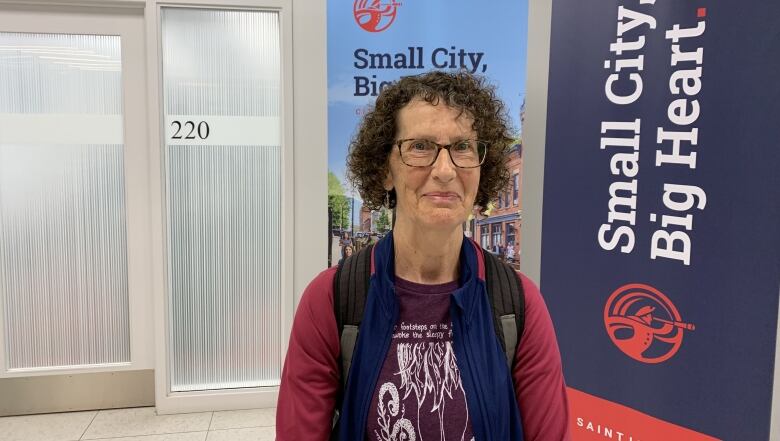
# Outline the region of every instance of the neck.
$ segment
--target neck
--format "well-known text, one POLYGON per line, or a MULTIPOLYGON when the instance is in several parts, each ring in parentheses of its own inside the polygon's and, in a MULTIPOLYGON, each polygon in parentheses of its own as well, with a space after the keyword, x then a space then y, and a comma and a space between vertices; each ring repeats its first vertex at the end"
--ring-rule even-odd
POLYGON ((422 230, 399 218, 393 230, 393 235, 395 255, 395 272, 396 276, 412 282, 424 284, 438 284, 451 282, 457 280, 459 269, 459 257, 463 239, 462 226, 458 225, 450 230, 422 230))

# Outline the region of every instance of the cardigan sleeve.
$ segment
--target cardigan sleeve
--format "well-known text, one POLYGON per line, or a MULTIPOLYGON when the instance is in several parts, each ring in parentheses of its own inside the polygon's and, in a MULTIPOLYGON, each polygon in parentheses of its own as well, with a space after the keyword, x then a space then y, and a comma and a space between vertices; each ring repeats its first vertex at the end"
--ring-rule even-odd
POLYGON ((569 413, 565 383, 562 371, 561 358, 551 318, 538 287, 524 275, 520 274, 525 294, 525 325, 515 357, 516 362, 512 374, 523 427, 524 439, 528 441, 570 441, 569 422, 569 413))
POLYGON ((329 440, 336 398, 340 385, 340 374, 338 362, 340 346, 333 306, 333 283, 336 267, 321 272, 305 289, 295 315, 287 352, 281 377, 276 418, 276 440, 281 441, 289 440, 324 441, 329 440))

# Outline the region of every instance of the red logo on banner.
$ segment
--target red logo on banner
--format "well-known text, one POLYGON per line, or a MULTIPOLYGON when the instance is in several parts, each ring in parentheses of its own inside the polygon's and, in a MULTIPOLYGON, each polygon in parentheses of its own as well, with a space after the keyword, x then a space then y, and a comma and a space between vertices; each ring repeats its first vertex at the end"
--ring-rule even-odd
POLYGON ((369 32, 381 32, 388 28, 394 21, 396 17, 397 9, 401 4, 391 0, 390 3, 382 3, 381 0, 355 0, 353 7, 353 11, 354 17, 358 25, 363 29, 369 32))
POLYGON ((664 362, 676 354, 682 343, 684 331, 695 331, 695 325, 683 322, 677 308, 664 294, 649 285, 639 284, 629 284, 619 288, 609 297, 604 310, 604 321, 607 332, 614 344, 625 354, 638 361, 651 364, 664 362))

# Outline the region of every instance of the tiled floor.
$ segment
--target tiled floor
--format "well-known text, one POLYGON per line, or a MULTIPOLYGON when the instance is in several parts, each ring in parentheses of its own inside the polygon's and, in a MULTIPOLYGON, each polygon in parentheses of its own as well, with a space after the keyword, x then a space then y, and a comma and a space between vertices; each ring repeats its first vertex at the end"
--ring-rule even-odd
POLYGON ((0 417, 0 441, 67 441, 90 440, 119 441, 272 441, 275 437, 275 409, 260 409, 233 411, 208 412, 173 415, 156 415, 154 408, 140 408, 8 417, 0 417))

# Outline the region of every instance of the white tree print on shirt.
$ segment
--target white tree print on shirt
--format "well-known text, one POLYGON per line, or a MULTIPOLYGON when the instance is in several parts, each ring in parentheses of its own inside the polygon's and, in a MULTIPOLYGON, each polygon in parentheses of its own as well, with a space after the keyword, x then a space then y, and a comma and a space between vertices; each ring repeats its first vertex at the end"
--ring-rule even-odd
MULTIPOLYGON (((445 440, 444 417, 445 398, 453 399, 453 392, 459 391, 464 394, 455 356, 451 341, 440 342, 402 343, 397 344, 397 356, 399 371, 396 375, 400 375, 401 381, 400 389, 403 393, 403 401, 413 393, 417 402, 417 433, 422 441, 422 436, 419 428, 421 411, 432 412, 436 411, 438 416, 440 433, 440 441, 445 440)), ((392 383, 385 383, 380 391, 379 410, 381 418, 383 410, 382 396, 386 386, 390 385, 393 391, 397 390, 392 383)), ((464 426, 460 439, 463 441, 467 427, 464 426)), ((396 404, 395 415, 399 411, 396 404)), ((378 438, 383 441, 387 438, 378 438)))

